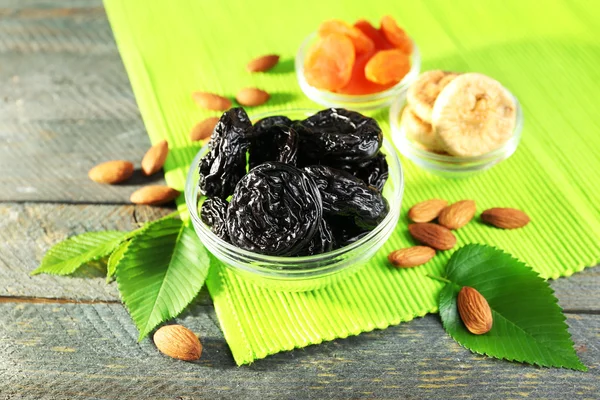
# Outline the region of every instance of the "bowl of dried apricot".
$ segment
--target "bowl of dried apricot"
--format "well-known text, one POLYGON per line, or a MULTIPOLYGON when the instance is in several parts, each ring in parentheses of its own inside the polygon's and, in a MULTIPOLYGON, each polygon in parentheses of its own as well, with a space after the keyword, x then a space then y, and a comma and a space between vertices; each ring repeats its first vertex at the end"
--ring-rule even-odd
POLYGON ((295 60, 297 79, 302 90, 311 100, 328 107, 336 107, 362 111, 384 108, 390 105, 396 97, 405 92, 418 75, 420 70, 420 55, 416 44, 396 22, 391 16, 384 16, 378 29, 366 20, 358 20, 354 25, 338 20, 329 20, 322 23, 317 31, 306 38, 300 47, 295 60))
POLYGON ((444 177, 455 178, 466 177, 486 170, 508 158, 515 152, 520 141, 523 124, 522 110, 516 97, 501 84, 492 78, 479 73, 461 73, 437 70, 424 72, 410 86, 407 91, 397 98, 390 108, 390 122, 393 142, 400 152, 419 166, 430 172, 444 177))

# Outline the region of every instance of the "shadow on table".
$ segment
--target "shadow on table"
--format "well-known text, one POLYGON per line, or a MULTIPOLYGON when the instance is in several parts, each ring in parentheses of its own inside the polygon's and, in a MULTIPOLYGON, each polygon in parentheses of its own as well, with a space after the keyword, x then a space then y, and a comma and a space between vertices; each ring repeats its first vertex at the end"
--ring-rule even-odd
POLYGON ((282 74, 293 73, 295 70, 295 62, 294 58, 288 58, 284 59, 281 59, 275 67, 266 73, 271 74, 282 74))

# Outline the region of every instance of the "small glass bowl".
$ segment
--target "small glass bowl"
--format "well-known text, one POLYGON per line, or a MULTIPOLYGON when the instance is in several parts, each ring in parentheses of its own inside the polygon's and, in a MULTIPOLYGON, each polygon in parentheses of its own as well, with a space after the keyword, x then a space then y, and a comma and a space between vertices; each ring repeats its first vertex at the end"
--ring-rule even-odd
MULTIPOLYGON (((387 240, 395 228, 399 218, 404 183, 402 169, 399 158, 392 144, 384 139, 382 150, 386 155, 389 168, 389 176, 382 193, 389 204, 389 213, 377 227, 364 237, 352 244, 330 252, 312 256, 294 257, 269 256, 248 251, 237 247, 219 238, 201 221, 199 213, 202 197, 199 192, 198 182, 199 178, 198 165, 200 160, 208 151, 208 145, 203 146, 194 159, 189 170, 185 187, 185 199, 195 231, 206 248, 228 268, 250 283, 276 290, 289 291, 306 291, 319 288, 349 276, 363 266, 387 240)), ((252 117, 253 122, 266 117, 277 115, 285 115, 292 119, 303 119, 315 113, 317 110, 293 110, 265 113, 252 117)))
POLYGON ((407 138, 406 132, 400 124, 401 114, 406 104, 406 91, 395 100, 390 109, 389 116, 393 142, 402 155, 408 158, 418 166, 433 174, 448 178, 465 178, 487 170, 508 158, 515 152, 520 142, 523 125, 523 118, 521 106, 517 99, 512 93, 516 106, 516 121, 513 134, 509 140, 500 147, 488 153, 473 157, 460 157, 436 153, 426 150, 407 138))
POLYGON ((421 60, 419 50, 415 42, 413 40, 413 52, 411 56, 411 68, 407 74, 399 83, 384 91, 376 93, 363 95, 353 95, 337 93, 319 89, 312 86, 306 81, 304 73, 304 61, 307 53, 312 44, 317 40, 317 33, 312 33, 302 43, 297 53, 295 60, 295 67, 298 83, 305 95, 315 102, 327 107, 342 108, 358 111, 369 111, 388 107, 394 100, 399 95, 406 92, 408 88, 418 77, 420 72, 421 60))

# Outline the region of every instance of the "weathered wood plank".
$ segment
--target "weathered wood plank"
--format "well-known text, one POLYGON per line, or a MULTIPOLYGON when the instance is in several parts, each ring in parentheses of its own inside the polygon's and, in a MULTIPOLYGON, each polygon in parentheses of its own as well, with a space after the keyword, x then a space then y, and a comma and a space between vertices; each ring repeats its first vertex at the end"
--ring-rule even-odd
POLYGON ((557 369, 539 368, 496 360, 472 354, 461 347, 445 334, 437 316, 430 316, 391 328, 276 355, 241 368, 236 368, 217 325, 212 307, 196 305, 179 321, 200 335, 204 346, 203 356, 198 363, 187 363, 170 359, 158 353, 148 338, 137 344, 137 332, 122 306, 114 304, 74 305, 0 304, 0 393, 9 398, 64 399, 132 399, 136 398, 171 399, 177 398, 196 399, 260 398, 268 399, 409 398, 582 398, 596 398, 600 390, 600 348, 597 343, 600 332, 600 315, 569 315, 568 321, 581 359, 591 368, 588 373, 557 369))
MULTIPOLYGON (((134 228, 137 223, 155 219, 169 212, 170 209, 146 207, 94 205, 15 204, 0 204, 0 296, 59 298, 78 300, 96 300, 115 301, 119 299, 115 284, 106 286, 101 272, 88 268, 83 276, 78 278, 54 277, 45 275, 30 277, 29 273, 38 265, 46 250, 56 243, 70 236, 88 231, 101 230, 129 230, 134 228)), ((570 277, 551 281, 551 285, 555 291, 561 305, 567 310, 600 311, 600 268, 591 268, 570 277)), ((207 296, 202 296, 205 303, 210 301, 207 296)))
POLYGON ((0 8, 0 123, 0 201, 47 201, 127 203, 131 193, 140 186, 152 182, 164 182, 161 174, 145 179, 139 172, 128 184, 109 186, 96 184, 87 178, 87 171, 96 164, 112 159, 124 159, 132 161, 138 168, 141 159, 150 144, 100 0, 51 3, 40 1, 21 1, 1 0, 0 8))
POLYGON ((171 209, 139 206, 71 205, 35 204, 0 204, 0 296, 12 296, 58 298, 85 300, 119 300, 116 284, 107 285, 103 277, 105 271, 92 268, 83 268, 79 277, 70 278, 45 275, 30 277, 29 273, 36 268, 44 254, 52 245, 72 235, 88 231, 107 230, 133 230, 140 223, 156 219, 172 211, 171 209))

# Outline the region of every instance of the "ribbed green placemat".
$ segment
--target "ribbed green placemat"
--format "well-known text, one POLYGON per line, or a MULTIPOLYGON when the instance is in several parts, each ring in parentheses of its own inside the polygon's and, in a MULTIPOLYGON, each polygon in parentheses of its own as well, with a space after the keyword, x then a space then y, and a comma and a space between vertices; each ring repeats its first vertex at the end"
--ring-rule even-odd
MULTIPOLYGON (((521 146, 513 157, 488 172, 466 180, 445 180, 423 172, 403 158, 406 182, 402 218, 394 235, 374 259, 354 277, 322 290, 305 293, 282 293, 259 289, 236 278, 222 266, 212 267, 208 283, 221 326, 237 363, 244 364, 267 355, 388 326, 435 311, 439 284, 425 277, 425 273, 439 273, 451 253, 442 253, 426 266, 410 270, 389 269, 385 259, 390 250, 413 244, 406 231, 405 211, 415 202, 437 196, 453 201, 465 198, 476 199, 479 211, 494 206, 510 206, 525 209, 534 221, 523 230, 501 231, 473 222, 457 232, 459 244, 489 243, 520 257, 546 278, 564 277, 600 261, 600 108, 597 96, 600 91, 600 23, 600 7, 593 1, 557 1, 517 0, 497 2, 474 0, 446 1, 327 1, 313 0, 284 2, 264 0, 189 1, 105 0, 105 5, 149 135, 153 142, 166 138, 172 149, 166 167, 168 184, 182 190, 189 164, 198 149, 188 140, 188 132, 197 120, 216 114, 199 110, 189 97, 193 90, 213 91, 232 97, 241 87, 256 86, 271 92, 273 98, 265 105, 248 111, 252 113, 269 110, 316 107, 300 93, 293 70, 293 57, 302 39, 325 19, 335 17, 351 21, 364 17, 376 22, 384 14, 393 14, 416 40, 423 56, 423 68, 482 72, 500 80, 519 98, 524 110, 525 124, 521 146), (248 74, 244 68, 249 59, 267 53, 282 54, 282 61, 276 69, 266 74, 248 74)), ((375 113, 384 130, 388 131, 387 110, 375 113)))

